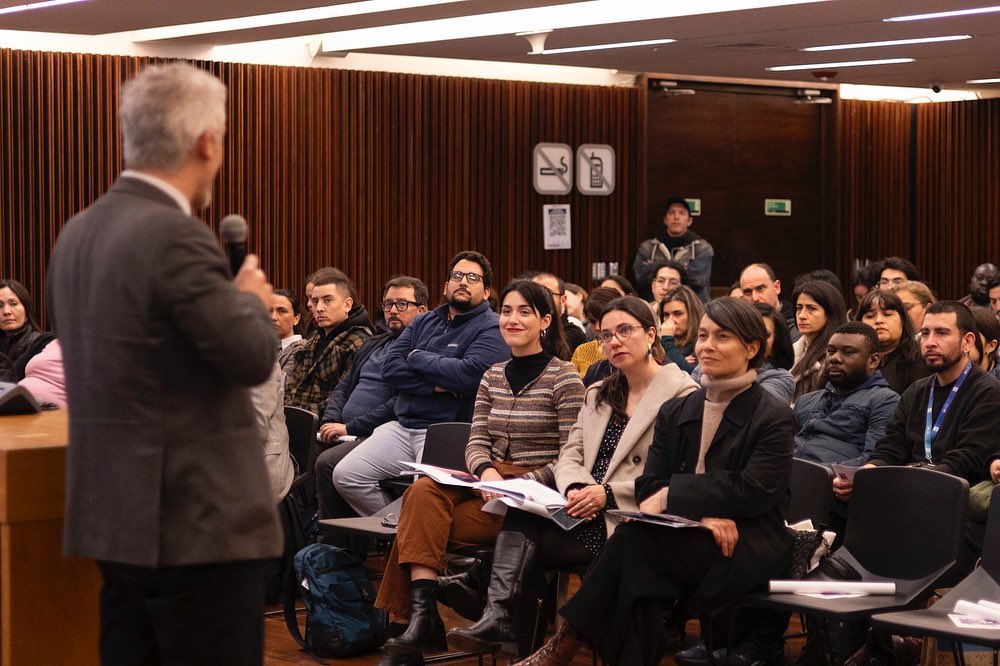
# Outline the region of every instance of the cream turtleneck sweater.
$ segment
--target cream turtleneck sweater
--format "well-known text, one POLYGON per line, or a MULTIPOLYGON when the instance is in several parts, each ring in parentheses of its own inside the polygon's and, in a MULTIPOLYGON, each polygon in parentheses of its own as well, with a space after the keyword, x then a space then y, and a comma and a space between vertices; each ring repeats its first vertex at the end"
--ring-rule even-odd
MULTIPOLYGON (((731 401, 738 395, 750 387, 756 379, 757 375, 756 371, 752 369, 742 375, 727 379, 715 379, 706 375, 701 376, 701 384, 706 390, 699 454, 695 470, 695 474, 701 474, 705 472, 705 458, 725 412, 731 401)), ((667 488, 663 498, 663 512, 667 511, 669 488, 667 488)))

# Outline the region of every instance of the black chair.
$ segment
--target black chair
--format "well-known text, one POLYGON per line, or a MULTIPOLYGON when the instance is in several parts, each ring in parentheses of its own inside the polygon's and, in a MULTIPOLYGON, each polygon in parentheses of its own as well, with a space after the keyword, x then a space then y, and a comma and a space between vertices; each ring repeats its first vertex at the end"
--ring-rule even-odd
MULTIPOLYGON (((468 442, 471 424, 466 422, 445 422, 430 425, 427 430, 421 463, 452 469, 465 470, 465 449, 468 442)), ((401 496, 417 477, 413 474, 405 474, 379 481, 380 488, 395 496, 401 496)))
POLYGON ((967 643, 993 648, 993 664, 997 665, 1000 646, 1000 632, 993 630, 962 628, 956 627, 947 615, 954 611, 955 603, 960 600, 975 602, 985 600, 1000 603, 1000 492, 992 493, 980 566, 930 608, 926 609, 879 614, 872 617, 872 625, 899 635, 936 638, 951 640, 955 664, 964 664, 964 656, 961 651, 961 643, 967 643))
POLYGON ((790 501, 786 517, 788 523, 795 523, 809 518, 817 528, 827 523, 833 499, 832 489, 833 473, 831 469, 823 465, 795 458, 793 462, 790 484, 790 501))
POLYGON ((820 567, 806 576, 805 580, 840 580, 853 578, 865 582, 895 582, 895 595, 877 595, 847 598, 820 598, 791 594, 758 594, 745 597, 739 605, 745 607, 760 607, 807 614, 819 618, 819 645, 828 654, 830 645, 827 623, 831 617, 841 620, 866 618, 877 612, 912 607, 929 593, 934 583, 955 563, 964 528, 968 501, 968 483, 963 479, 933 470, 909 467, 879 467, 859 469, 855 477, 844 543, 833 555, 835 567, 820 567))
POLYGON ((316 437, 318 430, 318 416, 311 411, 291 406, 284 406, 285 421, 289 436, 289 447, 296 471, 296 477, 311 471, 309 462, 315 447, 316 437))

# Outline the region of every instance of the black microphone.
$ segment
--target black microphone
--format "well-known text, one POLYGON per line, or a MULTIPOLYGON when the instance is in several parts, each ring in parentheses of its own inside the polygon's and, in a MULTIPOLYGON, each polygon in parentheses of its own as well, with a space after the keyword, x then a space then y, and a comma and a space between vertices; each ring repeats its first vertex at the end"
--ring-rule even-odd
POLYGON ((220 235, 227 255, 229 259, 232 275, 235 277, 242 265, 247 254, 247 246, 248 226, 246 221, 241 215, 231 214, 222 219, 220 225, 220 235))

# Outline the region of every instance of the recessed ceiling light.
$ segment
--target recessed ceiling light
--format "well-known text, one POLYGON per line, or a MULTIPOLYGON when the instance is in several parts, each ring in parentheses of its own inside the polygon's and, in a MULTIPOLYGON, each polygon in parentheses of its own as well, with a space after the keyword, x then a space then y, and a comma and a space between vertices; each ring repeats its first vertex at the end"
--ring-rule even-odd
POLYGON ((649 46, 676 42, 675 39, 666 38, 660 39, 593 45, 570 47, 551 49, 546 49, 539 54, 546 55, 577 52, 624 48, 643 46, 649 46))
POLYGON ((55 6, 68 4, 87 1, 88 0, 45 0, 45 1, 16 5, 0 8, 0 14, 6 14, 38 9, 48 8, 55 6))
POLYGON ((166 26, 133 31, 128 33, 131 40, 137 42, 152 41, 250 29, 262 27, 355 16, 428 6, 464 2, 468 0, 363 0, 336 5, 256 15, 186 24, 166 26))
POLYGON ((883 19, 884 22, 900 22, 944 18, 1000 12, 1000 6, 992 6, 990 7, 983 7, 960 10, 947 11, 894 17, 883 19))
POLYGON ((385 25, 330 33, 323 36, 322 52, 345 52, 389 46, 424 43, 528 32, 544 29, 555 29, 616 24, 630 22, 805 4, 814 4, 831 0, 703 0, 698 3, 653 1, 589 0, 564 4, 543 6, 399 24, 385 25))
POLYGON ((820 63, 778 66, 766 68, 766 71, 772 71, 776 72, 806 70, 834 69, 852 67, 879 65, 897 64, 913 62, 915 58, 894 58, 887 59, 835 62, 820 63))
POLYGON ((986 78, 982 79, 967 80, 966 83, 969 84, 993 84, 1000 83, 1000 78, 986 78))
POLYGON ((800 49, 801 51, 814 52, 880 47, 881 47, 956 41, 971 39, 972 35, 965 35, 952 35, 935 37, 904 39, 879 41, 845 44, 818 46, 800 49))

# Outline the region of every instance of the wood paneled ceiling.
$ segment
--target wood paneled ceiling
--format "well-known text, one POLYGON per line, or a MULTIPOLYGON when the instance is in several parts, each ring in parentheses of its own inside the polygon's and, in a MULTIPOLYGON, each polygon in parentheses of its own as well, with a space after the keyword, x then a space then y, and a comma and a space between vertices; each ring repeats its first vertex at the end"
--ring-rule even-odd
MULTIPOLYGON (((526 40, 509 34, 372 48, 366 51, 387 54, 600 67, 626 71, 793 81, 812 80, 811 72, 767 72, 767 66, 879 58, 916 58, 912 63, 839 69, 831 82, 929 87, 934 81, 946 88, 978 89, 966 80, 1000 77, 1000 13, 891 24, 882 20, 894 16, 987 6, 1000 0, 828 0, 790 6, 561 29, 551 34, 545 47, 553 48, 672 37, 678 42, 664 45, 531 57, 526 40), (811 46, 937 36, 969 33, 974 38, 955 42, 804 54, 799 49, 811 46)), ((89 0, 84 2, 0 16, 0 30, 20 30, 95 35, 332 5, 353 4, 326 0, 219 0, 163 2, 158 0, 89 0)), ((174 38, 174 44, 229 44, 281 38, 315 36, 331 32, 541 6, 568 4, 569 0, 469 0, 355 16, 174 38)), ((23 4, 24 0, 0 0, 0 7, 23 4)), ((664 2, 668 0, 620 0, 623 6, 638 2, 664 2)), ((983 90, 996 90, 996 86, 977 86, 983 90)))

